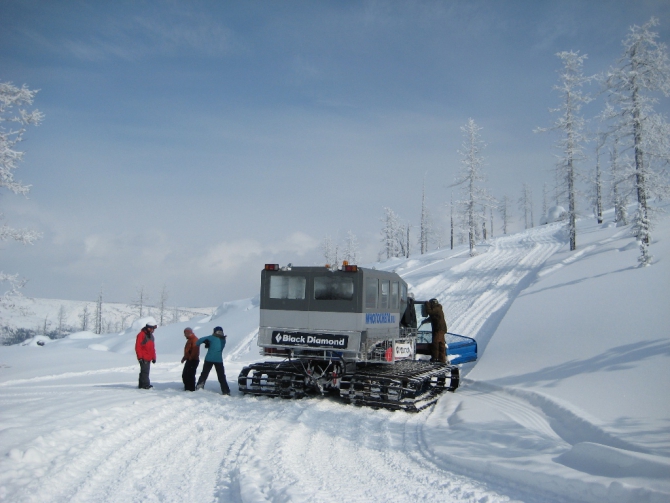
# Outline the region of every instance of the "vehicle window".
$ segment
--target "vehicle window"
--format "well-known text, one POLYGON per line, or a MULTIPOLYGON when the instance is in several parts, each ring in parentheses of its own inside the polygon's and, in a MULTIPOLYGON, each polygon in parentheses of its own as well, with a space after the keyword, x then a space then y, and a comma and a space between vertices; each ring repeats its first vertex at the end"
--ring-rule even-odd
POLYGON ((365 289, 365 307, 369 309, 377 309, 378 293, 378 287, 379 280, 375 278, 366 278, 365 289))
POLYGON ((389 280, 382 280, 380 283, 380 303, 379 305, 380 309, 389 309, 389 280))
POLYGON ((354 295, 354 282, 352 277, 332 276, 314 277, 314 298, 317 300, 352 300, 354 295))
POLYGON ((305 299, 306 283, 306 278, 301 276, 282 276, 274 275, 270 277, 270 291, 269 295, 271 299, 305 299))
POLYGON ((401 285, 400 296, 400 300, 401 304, 405 305, 407 302, 407 287, 404 283, 402 284, 401 285))
POLYGON ((399 283, 397 282, 392 282, 391 285, 391 299, 390 308, 393 309, 398 309, 399 307, 399 283))

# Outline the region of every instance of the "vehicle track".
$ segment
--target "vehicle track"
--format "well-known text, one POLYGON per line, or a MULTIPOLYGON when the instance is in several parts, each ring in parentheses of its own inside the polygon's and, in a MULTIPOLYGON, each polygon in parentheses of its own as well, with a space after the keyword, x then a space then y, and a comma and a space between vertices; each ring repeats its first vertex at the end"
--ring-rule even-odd
POLYGON ((459 264, 446 271, 436 275, 430 275, 430 267, 421 266, 403 271, 403 276, 410 284, 417 298, 425 298, 436 297, 444 305, 450 330, 465 335, 477 338, 481 329, 492 314, 510 305, 520 292, 538 272, 547 259, 559 250, 563 243, 559 225, 550 225, 545 228, 536 230, 531 233, 498 238, 492 241, 488 250, 459 264))
MULTIPOLYGON (((71 416, 63 409, 72 399, 51 398, 45 385, 43 399, 58 419, 39 437, 32 441, 23 456, 0 460, 0 485, 8 478, 22 481, 20 493, 4 494, 10 502, 129 502, 152 501, 170 502, 193 501, 247 502, 268 501, 342 501, 341 487, 347 487, 347 501, 406 501, 418 496, 427 500, 509 502, 507 497, 491 491, 486 485, 436 466, 415 455, 402 438, 406 422, 418 416, 353 407, 327 400, 294 401, 262 398, 223 397, 210 391, 187 394, 172 392, 158 393, 123 390, 114 391, 116 403, 106 407, 95 407, 71 416)), ((92 398, 92 404, 100 405, 94 391, 85 391, 83 399, 92 398)))

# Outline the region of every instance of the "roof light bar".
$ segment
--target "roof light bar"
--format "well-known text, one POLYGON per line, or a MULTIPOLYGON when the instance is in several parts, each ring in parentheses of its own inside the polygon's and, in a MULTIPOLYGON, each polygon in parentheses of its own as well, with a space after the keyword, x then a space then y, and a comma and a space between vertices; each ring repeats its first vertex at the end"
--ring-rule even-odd
POLYGON ((357 272, 358 270, 358 269, 357 265, 344 265, 342 269, 345 272, 357 272))
POLYGON ((265 270, 268 271, 277 271, 280 269, 279 264, 265 264, 265 270))

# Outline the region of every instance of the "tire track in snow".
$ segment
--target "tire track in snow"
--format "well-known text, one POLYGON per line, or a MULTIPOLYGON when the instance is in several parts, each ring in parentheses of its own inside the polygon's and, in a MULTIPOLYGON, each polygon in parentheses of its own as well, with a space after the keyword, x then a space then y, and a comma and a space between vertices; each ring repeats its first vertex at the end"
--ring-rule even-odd
POLYGON ((414 458, 397 439, 401 436, 405 421, 417 416, 362 409, 321 400, 308 400, 300 402, 289 402, 280 420, 267 421, 241 452, 236 465, 245 469, 239 475, 242 501, 341 502, 367 502, 371 501, 400 502, 416 499, 428 501, 510 501, 507 497, 494 493, 484 485, 463 476, 459 476, 414 458))

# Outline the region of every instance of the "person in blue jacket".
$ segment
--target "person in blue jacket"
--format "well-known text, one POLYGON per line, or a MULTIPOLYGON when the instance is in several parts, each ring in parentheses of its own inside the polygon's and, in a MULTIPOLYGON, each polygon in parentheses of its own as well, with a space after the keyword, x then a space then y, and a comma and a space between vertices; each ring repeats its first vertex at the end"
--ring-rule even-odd
POLYGON ((223 331, 222 327, 215 327, 212 335, 200 338, 195 342, 198 346, 204 343, 208 350, 206 354, 202 371, 197 384, 196 389, 203 389, 208 376, 213 365, 215 367, 218 379, 221 389, 223 395, 230 395, 230 390, 227 382, 223 363, 222 352, 226 343, 226 336, 223 331))

